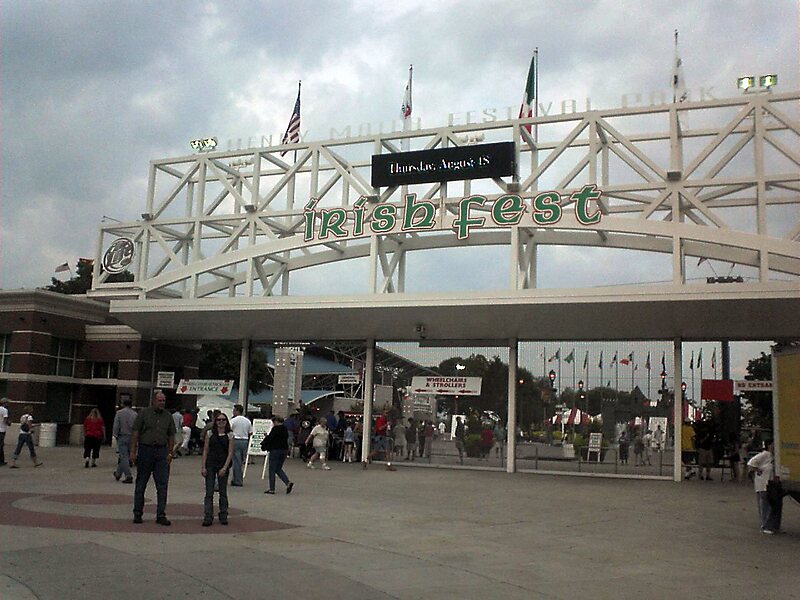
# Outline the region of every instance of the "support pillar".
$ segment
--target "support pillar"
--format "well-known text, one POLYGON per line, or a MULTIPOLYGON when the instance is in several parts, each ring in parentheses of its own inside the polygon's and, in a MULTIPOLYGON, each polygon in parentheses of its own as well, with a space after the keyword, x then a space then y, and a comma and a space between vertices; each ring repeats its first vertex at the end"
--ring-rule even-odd
POLYGON ((682 338, 675 338, 673 351, 674 371, 674 389, 673 418, 674 426, 673 431, 674 435, 673 448, 673 477, 674 481, 678 482, 682 481, 683 474, 682 473, 681 454, 682 444, 682 412, 684 397, 681 389, 682 375, 682 338))
POLYGON ((366 342, 366 358, 363 393, 364 397, 363 412, 363 430, 361 454, 361 462, 366 463, 370 453, 371 447, 373 394, 374 388, 373 382, 374 376, 375 348, 375 339, 368 339, 366 342))
POLYGON ((724 339, 721 343, 721 356, 722 378, 723 380, 730 379, 730 342, 724 339))
POLYGON ((508 377, 508 406, 507 410, 508 414, 507 425, 507 458, 506 471, 513 474, 516 470, 516 454, 515 450, 517 421, 516 414, 517 367, 518 355, 518 339, 509 339, 509 346, 508 377))
POLYGON ((238 403, 242 405, 244 409, 244 414, 246 415, 248 411, 248 394, 249 368, 251 347, 250 340, 242 340, 242 347, 241 351, 238 393, 238 403))

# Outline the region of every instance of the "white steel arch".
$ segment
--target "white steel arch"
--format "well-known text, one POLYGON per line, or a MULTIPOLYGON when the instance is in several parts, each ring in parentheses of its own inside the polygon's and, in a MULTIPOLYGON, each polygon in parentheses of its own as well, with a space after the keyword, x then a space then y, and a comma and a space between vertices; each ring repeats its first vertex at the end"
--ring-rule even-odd
POLYGON ((396 293, 405 291, 405 262, 408 251, 457 246, 512 245, 509 288, 519 290, 536 288, 537 248, 550 244, 634 249, 665 253, 672 256, 672 284, 684 285, 686 260, 717 259, 757 268, 759 282, 766 283, 773 276, 800 276, 800 119, 797 112, 800 93, 754 94, 732 99, 585 112, 523 120, 513 120, 227 152, 201 154, 152 161, 142 221, 101 225, 95 259, 99 265, 105 247, 122 236, 134 241, 133 282, 109 283, 105 272, 96 269, 92 295, 130 299, 287 296, 292 271, 360 257, 370 257, 370 292, 396 293), (400 152, 400 140, 409 138, 412 149, 458 146, 479 135, 490 141, 515 141, 520 175, 513 178, 373 189, 369 183, 371 154, 400 152), (458 241, 451 228, 460 199, 477 192, 491 200, 512 192, 528 200, 540 190, 555 190, 566 196, 588 184, 598 185, 604 194, 598 204, 604 218, 597 224, 583 225, 570 212, 554 226, 538 226, 528 221, 515 226, 483 228, 458 241), (399 224, 388 232, 351 235, 339 239, 303 241, 303 209, 311 197, 323 207, 351 208, 362 195, 374 202, 401 203, 407 192, 436 203, 437 228, 425 233, 403 231, 399 224), (790 223, 782 216, 780 232, 771 231, 769 211, 790 208, 790 223), (289 150, 292 161, 280 156, 289 150))

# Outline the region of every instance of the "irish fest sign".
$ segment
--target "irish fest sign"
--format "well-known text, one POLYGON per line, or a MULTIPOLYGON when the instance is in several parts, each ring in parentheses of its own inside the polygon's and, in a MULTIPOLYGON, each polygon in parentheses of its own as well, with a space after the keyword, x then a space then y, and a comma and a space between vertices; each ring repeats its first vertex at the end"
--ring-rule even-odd
POLYGON ((576 221, 582 225, 593 225, 601 222, 602 214, 597 205, 603 193, 593 185, 586 185, 580 190, 564 196, 555 191, 539 192, 528 201, 516 194, 504 194, 493 200, 481 195, 474 195, 462 198, 457 205, 455 215, 440 210, 437 203, 424 199, 418 199, 416 194, 407 194, 402 204, 388 203, 371 203, 362 195, 351 208, 338 207, 317 208, 318 200, 313 198, 306 205, 304 211, 304 241, 326 240, 352 238, 391 232, 399 228, 403 232, 419 232, 452 228, 458 239, 467 239, 472 230, 489 227, 536 226, 555 226, 562 220, 567 210, 574 211, 576 221))
POLYGON ((176 390, 177 394, 195 394, 210 395, 229 396, 232 388, 233 381, 229 380, 215 380, 181 379, 176 390))
POLYGON ((481 391, 482 377, 436 376, 414 376, 412 380, 410 392, 414 394, 460 395, 480 395, 481 391))

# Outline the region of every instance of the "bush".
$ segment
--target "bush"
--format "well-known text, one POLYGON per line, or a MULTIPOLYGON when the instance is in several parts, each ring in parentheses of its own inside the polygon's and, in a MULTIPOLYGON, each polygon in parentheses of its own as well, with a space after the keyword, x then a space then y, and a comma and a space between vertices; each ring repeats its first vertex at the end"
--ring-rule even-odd
POLYGON ((480 454, 480 445, 479 447, 481 436, 478 434, 467 434, 464 440, 465 452, 468 457, 478 457, 480 454))

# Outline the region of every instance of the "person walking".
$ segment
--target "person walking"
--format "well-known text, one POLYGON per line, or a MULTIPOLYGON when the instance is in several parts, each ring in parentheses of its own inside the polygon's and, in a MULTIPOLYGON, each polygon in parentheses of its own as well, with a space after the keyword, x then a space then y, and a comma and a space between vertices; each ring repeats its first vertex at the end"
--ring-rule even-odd
POLYGON ((247 459, 247 453, 249 444, 249 440, 252 434, 252 425, 249 419, 243 415, 244 411, 242 404, 235 404, 233 410, 234 416, 230 423, 234 438, 233 472, 232 477, 231 486, 238 487, 243 486, 243 467, 244 463, 247 459))
POLYGON ((135 485, 133 513, 133 523, 138 524, 143 523, 144 495, 151 476, 154 478, 157 494, 157 523, 163 526, 170 526, 171 522, 166 517, 167 496, 170 467, 173 457, 171 449, 174 445, 175 425, 171 415, 165 409, 166 398, 162 392, 156 392, 153 396, 151 406, 143 409, 137 416, 133 424, 129 459, 137 465, 137 475, 135 485))
POLYGON ((214 426, 207 431, 203 449, 201 474, 205 480, 204 514, 203 527, 211 526, 213 522, 213 499, 214 491, 217 490, 219 495, 219 508, 218 519, 221 525, 228 525, 228 507, 227 486, 229 470, 234 453, 234 435, 227 417, 223 412, 215 417, 214 426))
POLYGON ((267 436, 262 443, 262 449, 268 451, 268 488, 264 494, 275 494, 275 481, 277 475, 286 486, 286 493, 291 494, 294 484, 283 471, 283 466, 289 451, 289 433, 282 417, 278 416, 273 416, 273 426, 267 436))
POLYGON ((355 433, 351 422, 348 422, 343 435, 344 452, 342 461, 352 463, 354 455, 355 433))
POLYGON ((10 467, 14 469, 19 468, 16 462, 24 445, 28 447, 31 459, 36 467, 40 466, 44 463, 38 460, 34 447, 33 440, 34 420, 32 414, 32 407, 29 405, 24 408, 25 412, 20 419, 20 429, 16 448, 12 457, 12 461, 10 467))
POLYGON ((417 429, 413 418, 408 418, 408 426, 406 429, 406 436, 407 452, 405 460, 409 460, 414 461, 417 447, 417 429))
POLYGON ((399 459, 402 459, 406 452, 406 436, 407 430, 401 419, 399 420, 393 429, 394 441, 394 452, 399 459))
POLYGON ((619 457, 620 464, 628 464, 629 448, 630 443, 625 431, 623 431, 618 439, 619 457))
POLYGON ((183 410, 181 422, 182 436, 181 452, 191 456, 190 442, 192 435, 192 431, 194 423, 194 416, 190 409, 183 410))
POLYGON ((0 400, 0 466, 4 466, 7 464, 5 460, 4 447, 6 433, 8 425, 11 424, 7 407, 8 403, 8 399, 4 397, 0 400))
POLYGON ((757 497, 757 501, 761 525, 760 529, 762 534, 772 535, 780 532, 782 512, 782 497, 771 502, 767 490, 768 484, 774 477, 774 442, 769 440, 764 443, 764 450, 749 460, 747 466, 755 473, 754 480, 754 487, 757 497))
POLYGON ((314 462, 319 458, 324 470, 331 470, 326 461, 329 436, 329 432, 327 428, 327 423, 325 418, 320 418, 317 425, 310 432, 306 441, 306 444, 313 447, 313 452, 306 466, 310 469, 314 469, 314 462))
POLYGON ((176 430, 174 447, 170 450, 175 458, 183 456, 180 450, 183 442, 183 432, 182 425, 183 421, 180 408, 177 408, 173 411, 172 416, 176 430))
POLYGON ((104 421, 97 408, 95 406, 89 413, 84 421, 84 450, 83 457, 85 461, 84 467, 89 469, 91 457, 91 467, 97 467, 96 461, 99 457, 100 449, 102 443, 105 439, 106 433, 104 421))
POLYGON ((116 440, 118 456, 118 463, 113 475, 118 482, 124 476, 123 483, 128 484, 132 484, 133 480, 130 467, 130 446, 133 427, 137 414, 132 408, 132 400, 127 397, 123 400, 123 407, 116 413, 112 428, 112 435, 116 440))
POLYGON ((464 465, 464 449, 465 427, 461 417, 460 416, 456 418, 456 425, 454 435, 455 443, 457 451, 458 451, 460 464, 464 465))

